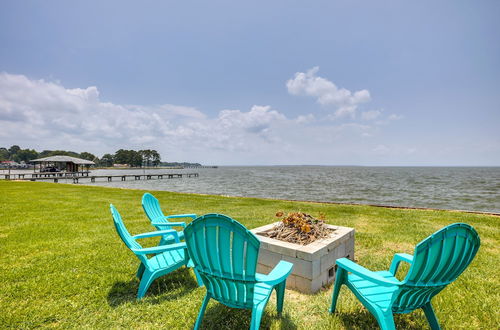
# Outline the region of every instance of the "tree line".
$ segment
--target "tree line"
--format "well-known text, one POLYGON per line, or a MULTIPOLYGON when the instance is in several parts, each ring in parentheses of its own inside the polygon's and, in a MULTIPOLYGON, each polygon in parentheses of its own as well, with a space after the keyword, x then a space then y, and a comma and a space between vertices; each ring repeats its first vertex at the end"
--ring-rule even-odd
POLYGON ((27 163, 34 159, 58 155, 63 155, 75 157, 92 161, 96 163, 97 166, 110 167, 116 164, 124 164, 132 167, 153 166, 157 166, 161 164, 161 155, 155 150, 148 149, 140 151, 120 149, 113 154, 105 154, 100 158, 89 152, 84 152, 78 153, 73 151, 57 150, 44 150, 40 153, 33 149, 21 149, 18 145, 14 145, 9 148, 0 147, 0 161, 14 161, 18 163, 26 162, 27 163))

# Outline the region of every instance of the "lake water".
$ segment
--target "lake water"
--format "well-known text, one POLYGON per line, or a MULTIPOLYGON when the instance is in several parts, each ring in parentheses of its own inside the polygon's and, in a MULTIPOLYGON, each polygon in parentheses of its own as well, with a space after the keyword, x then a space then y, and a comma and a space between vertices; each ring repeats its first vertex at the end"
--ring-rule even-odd
POLYGON ((448 209, 483 211, 500 213, 500 167, 344 167, 322 166, 279 166, 233 167, 219 167, 219 168, 171 170, 96 170, 91 173, 98 175, 112 174, 157 173, 177 173, 198 172, 200 177, 194 178, 131 181, 97 182, 92 185, 99 185, 140 189, 151 191, 158 190, 236 196, 245 196, 297 200, 337 202, 448 209))

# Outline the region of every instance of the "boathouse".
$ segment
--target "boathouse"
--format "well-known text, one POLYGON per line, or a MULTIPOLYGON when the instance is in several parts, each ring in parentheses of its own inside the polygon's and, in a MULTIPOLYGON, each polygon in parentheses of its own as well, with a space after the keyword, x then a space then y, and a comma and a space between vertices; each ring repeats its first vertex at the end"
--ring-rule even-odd
POLYGON ((35 164, 34 171, 35 173, 37 168, 36 164, 39 164, 39 169, 38 167, 40 173, 45 172, 58 172, 68 174, 84 175, 88 175, 90 166, 96 164, 92 161, 91 161, 74 157, 61 155, 47 157, 31 160, 30 162, 35 164))

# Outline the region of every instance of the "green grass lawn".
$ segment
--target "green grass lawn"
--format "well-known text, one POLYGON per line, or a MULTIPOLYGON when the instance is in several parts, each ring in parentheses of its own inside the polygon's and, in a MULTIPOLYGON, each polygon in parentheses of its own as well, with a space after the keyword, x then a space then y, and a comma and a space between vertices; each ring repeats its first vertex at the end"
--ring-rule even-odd
MULTIPOLYGON (((127 227, 132 234, 154 230, 142 211, 141 196, 145 191, 46 183, 0 181, 0 328, 67 327, 108 328, 192 328, 206 289, 197 287, 192 270, 181 269, 154 282, 143 301, 135 301, 139 281, 134 277, 139 261, 122 243, 114 229, 108 205, 112 202, 121 213, 127 227)), ((302 211, 317 216, 324 214, 329 223, 356 228, 355 258, 360 264, 372 270, 387 269, 395 252, 412 253, 415 244, 442 227, 454 222, 465 222, 474 226, 480 235, 482 245, 474 261, 458 279, 432 300, 441 325, 446 329, 467 328, 497 329, 500 323, 499 234, 499 217, 446 211, 392 209, 366 206, 341 205, 159 192, 153 192, 167 213, 226 213, 251 229, 277 220, 273 215, 278 211, 302 211)), ((332 288, 328 287, 313 296, 286 290, 284 314, 281 318, 276 315, 274 292, 260 326, 275 329, 313 329, 376 328, 376 321, 345 287, 341 291, 337 314, 328 314, 332 288)), ((244 329, 249 327, 250 311, 229 309, 213 301, 208 306, 202 327, 222 329, 244 329)), ((422 311, 396 316, 397 329, 413 329, 428 328, 422 311)), ((156 241, 148 241, 148 246, 156 245, 156 241)))

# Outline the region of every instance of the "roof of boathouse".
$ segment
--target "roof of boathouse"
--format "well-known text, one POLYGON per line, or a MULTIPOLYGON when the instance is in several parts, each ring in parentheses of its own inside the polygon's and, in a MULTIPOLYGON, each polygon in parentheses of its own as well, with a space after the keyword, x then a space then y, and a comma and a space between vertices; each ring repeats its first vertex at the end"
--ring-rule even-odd
POLYGON ((69 156, 59 155, 55 155, 57 156, 53 156, 36 159, 29 161, 32 162, 51 162, 68 163, 72 163, 80 165, 94 165, 96 164, 92 161, 69 156))

